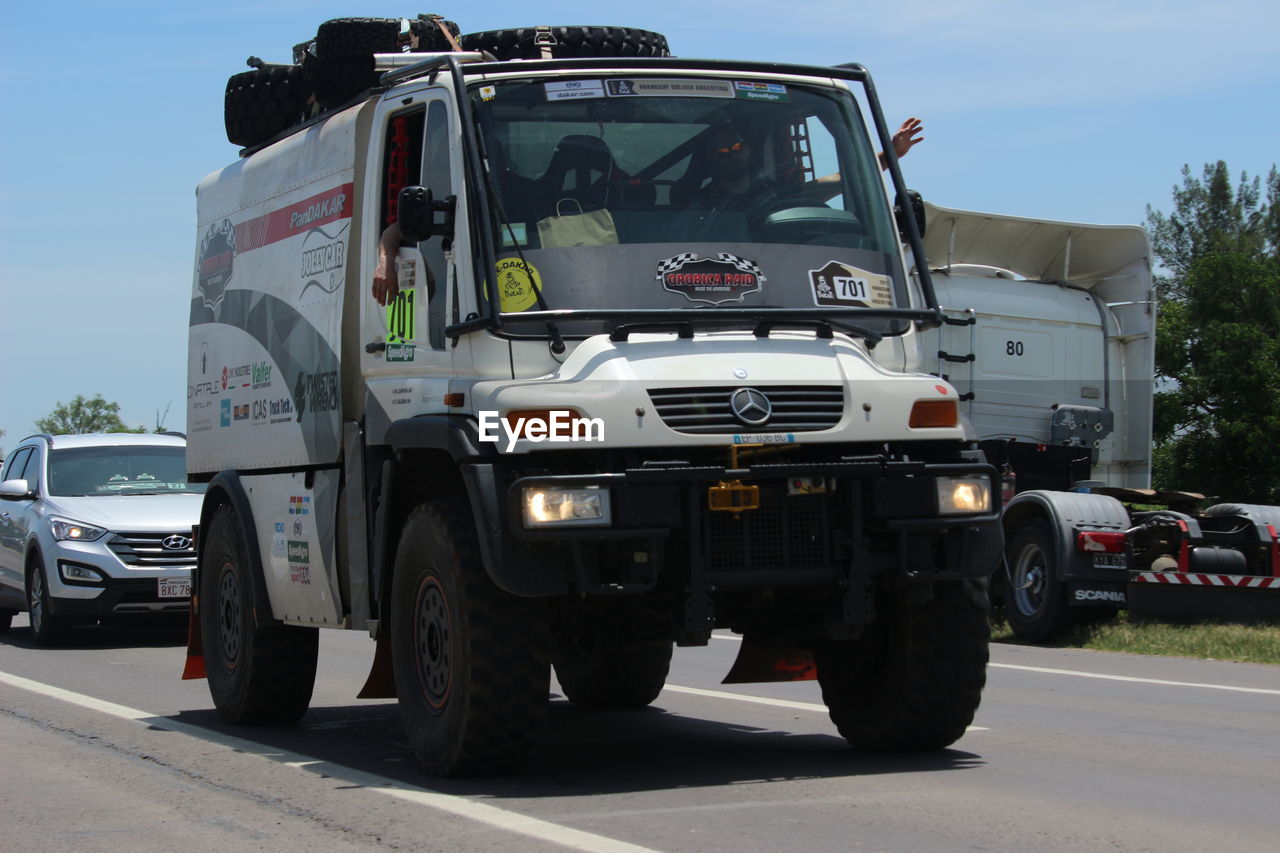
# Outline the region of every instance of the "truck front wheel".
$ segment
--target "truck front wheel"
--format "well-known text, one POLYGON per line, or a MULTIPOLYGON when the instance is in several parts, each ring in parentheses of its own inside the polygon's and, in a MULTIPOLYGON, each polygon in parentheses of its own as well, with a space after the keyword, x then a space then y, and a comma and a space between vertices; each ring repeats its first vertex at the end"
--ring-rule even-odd
POLYGON ((841 735, 854 747, 872 750, 922 751, 944 748, 960 738, 972 721, 985 681, 990 631, 983 588, 977 580, 934 582, 932 599, 916 605, 887 592, 877 601, 878 615, 858 639, 823 642, 815 650, 815 662, 825 704, 841 735))
POLYGON ((552 659, 557 679, 566 697, 575 705, 593 708, 638 708, 650 704, 661 692, 668 674, 673 648, 671 640, 637 639, 631 635, 625 620, 615 613, 593 610, 567 602, 554 610, 555 624, 553 632, 552 659))
POLYGON ((239 519, 231 506, 223 505, 213 513, 200 566, 200 622, 209 688, 217 710, 231 724, 287 723, 296 721, 306 712, 312 694, 318 658, 318 628, 256 624, 256 614, 268 612, 268 602, 259 602, 239 519))
POLYGON ((417 760, 428 772, 439 775, 461 775, 494 772, 512 766, 528 756, 539 742, 547 713, 550 674, 545 603, 516 597, 498 588, 487 575, 481 561, 474 521, 464 501, 442 498, 417 507, 406 520, 397 551, 392 582, 391 631, 395 681, 402 722, 417 760))
POLYGON ((1043 518, 1032 517, 1022 521, 1015 530, 1007 546, 1006 557, 1008 575, 1005 593, 1005 614, 1013 633, 1021 640, 1034 643, 1052 639, 1066 629, 1073 622, 1073 615, 1068 603, 1065 585, 1062 581, 1049 525, 1043 518))

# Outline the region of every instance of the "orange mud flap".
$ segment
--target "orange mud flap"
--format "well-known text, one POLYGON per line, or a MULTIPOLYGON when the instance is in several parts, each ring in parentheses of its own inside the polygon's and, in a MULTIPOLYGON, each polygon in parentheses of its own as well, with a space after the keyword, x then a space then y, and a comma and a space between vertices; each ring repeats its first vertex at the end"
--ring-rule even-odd
POLYGON ((203 679, 207 676, 202 644, 202 635, 199 624, 198 605, 198 597, 193 595, 189 612, 187 639, 187 652, 185 664, 181 678, 185 680, 203 679))
POLYGON ((378 630, 374 659, 365 683, 357 695, 360 699, 383 698, 393 698, 397 696, 394 677, 389 631, 378 630))
POLYGON ((811 652, 806 650, 754 641, 748 637, 743 637, 739 652, 729 672, 721 682, 725 684, 771 682, 807 681, 816 679, 816 666, 811 652))

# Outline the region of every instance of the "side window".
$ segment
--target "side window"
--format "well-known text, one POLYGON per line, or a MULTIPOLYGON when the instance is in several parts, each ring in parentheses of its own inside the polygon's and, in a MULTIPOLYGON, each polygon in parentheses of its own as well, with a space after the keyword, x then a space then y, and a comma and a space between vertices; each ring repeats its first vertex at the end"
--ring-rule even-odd
MULTIPOLYGON (((426 119, 426 130, 422 157, 424 186, 430 189, 434 198, 441 199, 453 194, 453 186, 449 147, 450 124, 446 101, 435 100, 429 103, 426 119)), ((433 237, 419 245, 420 249, 435 285, 431 290, 428 306, 429 340, 433 349, 444 349, 445 304, 448 279, 443 237, 433 237)))
POLYGON ((31 447, 24 447, 13 453, 6 462, 3 473, 0 477, 4 480, 19 479, 24 479, 23 474, 24 469, 33 451, 31 447))

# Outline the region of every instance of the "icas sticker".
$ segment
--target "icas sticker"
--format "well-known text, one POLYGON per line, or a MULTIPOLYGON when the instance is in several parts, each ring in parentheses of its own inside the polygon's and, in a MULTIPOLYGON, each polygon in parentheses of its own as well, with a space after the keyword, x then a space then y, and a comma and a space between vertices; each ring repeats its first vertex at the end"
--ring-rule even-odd
POLYGON ((833 260, 819 269, 808 271, 815 305, 825 307, 891 307, 893 303, 891 286, 888 277, 868 272, 833 260))
POLYGON ((504 258, 497 263, 497 281, 500 297, 500 310, 505 313, 516 313, 524 311, 536 304, 538 292, 542 290, 542 282, 536 267, 518 258, 504 258))
POLYGON ((763 283, 767 280, 756 262, 721 251, 715 258, 703 258, 692 252, 685 252, 658 262, 656 279, 662 283, 665 290, 683 295, 691 302, 715 305, 731 302, 740 302, 747 294, 760 291, 763 283))

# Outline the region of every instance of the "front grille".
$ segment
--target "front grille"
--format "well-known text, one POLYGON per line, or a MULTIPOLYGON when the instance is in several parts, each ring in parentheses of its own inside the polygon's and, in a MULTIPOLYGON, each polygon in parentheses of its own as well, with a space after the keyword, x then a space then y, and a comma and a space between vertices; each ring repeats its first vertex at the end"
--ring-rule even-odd
POLYGON ((798 495, 762 494, 760 509, 738 513, 708 511, 706 564, 710 571, 826 568, 831 562, 828 504, 825 495, 798 495))
POLYGON ((730 407, 730 398, 741 385, 685 388, 649 389, 649 396, 663 422, 676 432, 701 434, 710 433, 797 432, 823 430, 834 427, 840 421, 844 405, 844 393, 842 386, 815 386, 766 387, 758 388, 769 400, 774 413, 766 423, 752 426, 744 425, 734 415, 730 407))
POLYGON ((182 549, 170 549, 163 546, 163 541, 170 536, 176 535, 186 537, 190 544, 191 530, 171 533, 132 533, 124 532, 116 534, 107 542, 108 546, 126 566, 144 568, 194 568, 197 559, 193 543, 182 549))

